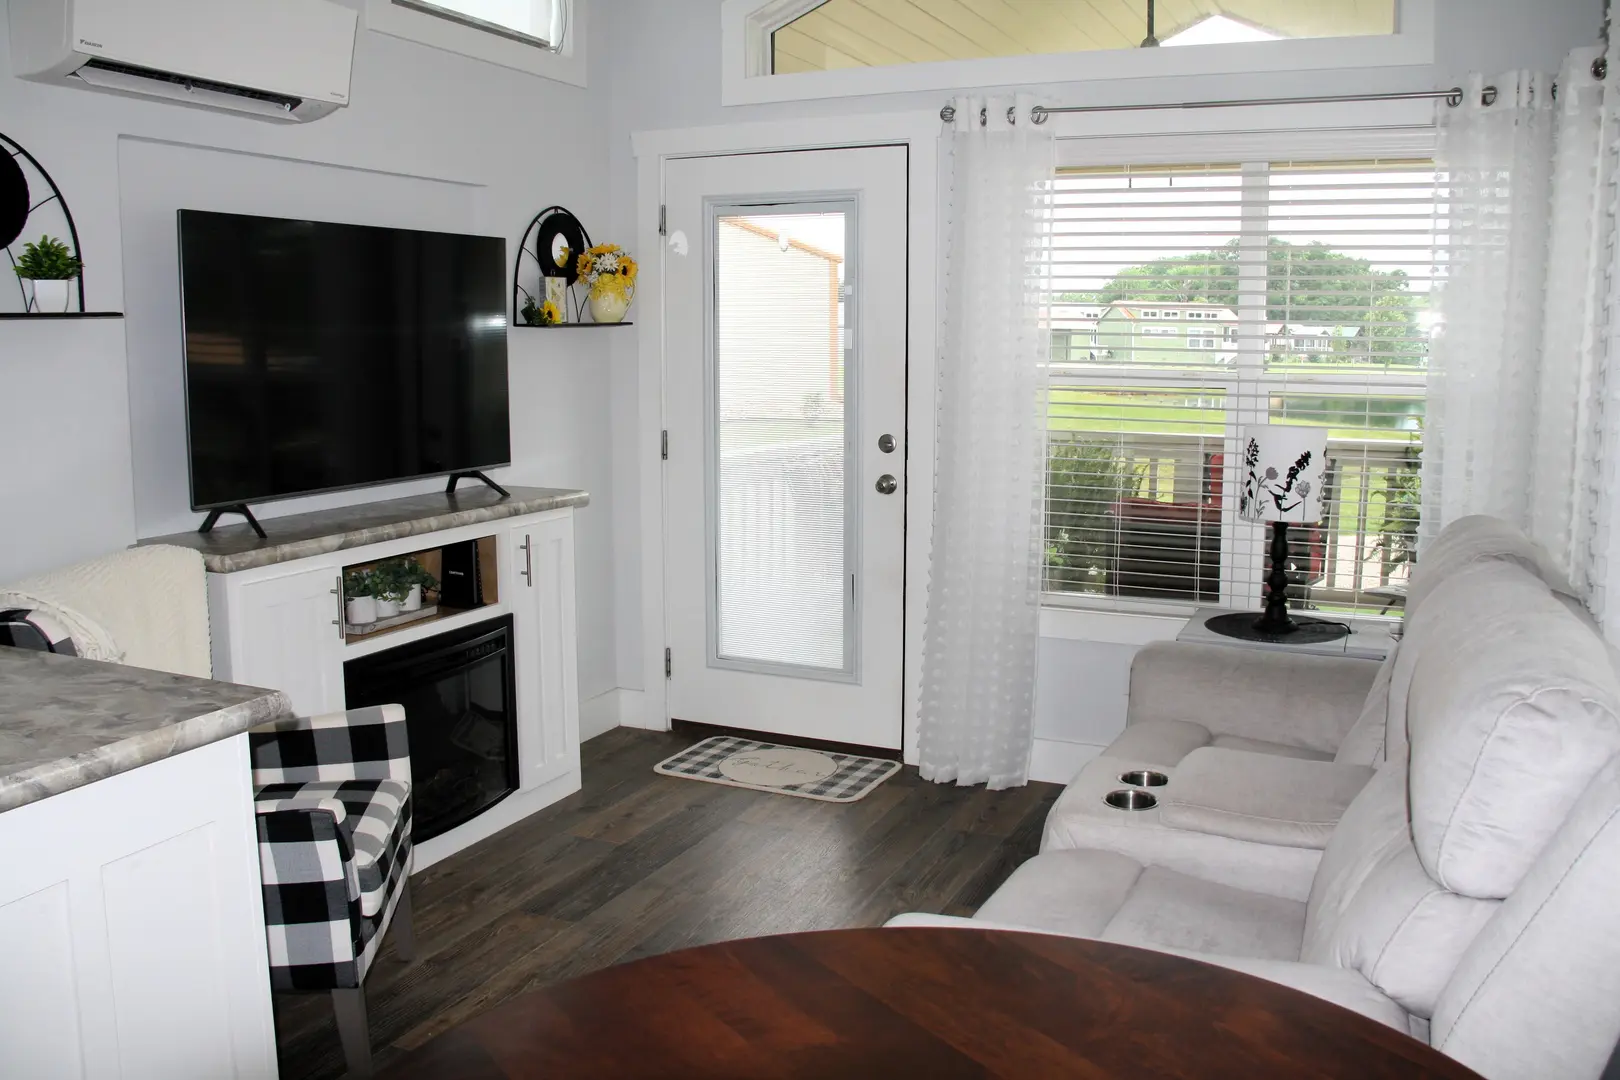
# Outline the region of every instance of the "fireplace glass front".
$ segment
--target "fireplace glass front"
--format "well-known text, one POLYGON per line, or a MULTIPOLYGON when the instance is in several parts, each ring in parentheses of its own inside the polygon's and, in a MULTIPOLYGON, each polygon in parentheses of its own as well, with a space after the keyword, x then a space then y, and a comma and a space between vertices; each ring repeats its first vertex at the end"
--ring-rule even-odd
POLYGON ((443 833, 481 813, 517 789, 518 768, 511 616, 506 616, 345 663, 345 697, 350 708, 396 703, 406 709, 414 810, 413 839, 418 843, 443 833))

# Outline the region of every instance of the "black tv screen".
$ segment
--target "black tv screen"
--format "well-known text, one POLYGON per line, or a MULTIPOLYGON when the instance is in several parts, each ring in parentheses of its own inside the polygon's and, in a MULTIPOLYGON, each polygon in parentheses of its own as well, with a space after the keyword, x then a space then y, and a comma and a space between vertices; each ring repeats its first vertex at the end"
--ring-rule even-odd
POLYGON ((197 510, 509 464, 510 454, 503 239, 186 210, 179 212, 191 501, 197 510))

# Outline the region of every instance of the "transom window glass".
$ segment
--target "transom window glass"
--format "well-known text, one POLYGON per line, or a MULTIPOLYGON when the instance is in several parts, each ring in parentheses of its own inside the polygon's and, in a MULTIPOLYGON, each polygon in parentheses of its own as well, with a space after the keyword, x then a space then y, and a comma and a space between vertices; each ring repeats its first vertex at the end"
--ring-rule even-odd
POLYGON ((1258 609, 1267 567, 1267 527, 1247 524, 1235 515, 1234 449, 1243 424, 1282 423, 1328 429, 1327 517, 1298 531, 1288 571, 1295 603, 1331 613, 1399 614, 1415 550, 1432 282, 1444 261, 1445 205, 1430 161, 1377 161, 1064 169, 1057 180, 1053 251, 1052 359, 1046 549, 1047 591, 1117 608, 1209 604, 1258 609), (1198 319, 1199 325, 1140 325, 1160 313, 1198 319), (1182 308, 1139 307, 1169 300, 1182 308))
POLYGON ((1014 3, 1003 0, 826 0, 776 29, 771 37, 771 72, 780 74, 998 57, 1130 49, 1145 45, 1190 46, 1289 39, 1378 36, 1396 33, 1396 0, 1155 0, 1153 39, 1149 41, 1148 0, 1038 0, 1014 3))
POLYGON ((567 0, 392 0, 396 5, 443 17, 508 37, 520 39, 553 50, 563 39, 567 14, 567 0))

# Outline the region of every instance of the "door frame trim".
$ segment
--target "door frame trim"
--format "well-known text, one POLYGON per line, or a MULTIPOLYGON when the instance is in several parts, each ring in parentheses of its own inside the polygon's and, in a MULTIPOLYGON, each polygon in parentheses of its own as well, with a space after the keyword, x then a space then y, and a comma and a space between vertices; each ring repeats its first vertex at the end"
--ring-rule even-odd
POLYGON ((941 124, 936 113, 927 110, 853 117, 758 122, 634 133, 631 144, 637 161, 637 249, 659 257, 643 257, 637 336, 637 459, 639 482, 643 686, 642 727, 666 731, 670 726, 663 653, 667 643, 665 554, 667 537, 661 433, 664 428, 665 306, 665 244, 658 230, 668 161, 680 158, 873 146, 904 146, 908 149, 907 367, 905 489, 906 510, 902 750, 907 764, 917 764, 917 720, 920 708, 922 647, 932 538, 935 415, 933 395, 939 327, 939 193, 941 124))

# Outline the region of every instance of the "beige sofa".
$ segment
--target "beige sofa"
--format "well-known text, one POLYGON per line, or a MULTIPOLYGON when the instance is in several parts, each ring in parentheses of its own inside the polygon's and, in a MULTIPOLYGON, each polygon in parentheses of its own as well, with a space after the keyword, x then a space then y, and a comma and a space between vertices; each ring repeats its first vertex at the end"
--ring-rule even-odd
MULTIPOLYGON (((1503 543, 1460 545, 1455 562, 1432 558, 1399 648, 1337 746, 1360 737, 1365 761, 1324 762, 1326 722, 1306 723, 1312 759, 1248 749, 1226 778, 1255 775, 1256 757, 1365 768, 1367 778, 1327 830, 1322 850, 1155 824, 1112 829, 1064 820, 1060 800, 1039 856, 1019 868, 971 921, 901 915, 896 925, 945 923, 1030 929, 1181 952, 1297 987, 1408 1031, 1494 1080, 1598 1077, 1620 1034, 1620 697, 1620 686, 1605 641, 1548 581, 1552 576, 1523 542, 1518 554, 1480 554, 1503 543), (1266 852, 1310 852, 1312 867, 1302 882, 1303 860, 1252 872, 1266 852), (1243 878, 1218 840, 1238 845, 1243 878), (1081 847, 1068 842, 1079 836, 1108 841, 1081 847)), ((1163 766, 1185 775, 1192 752, 1163 766)), ((1236 714, 1236 701, 1211 702, 1212 711, 1236 714)), ((1123 822, 1142 816, 1113 810, 1123 822)))

